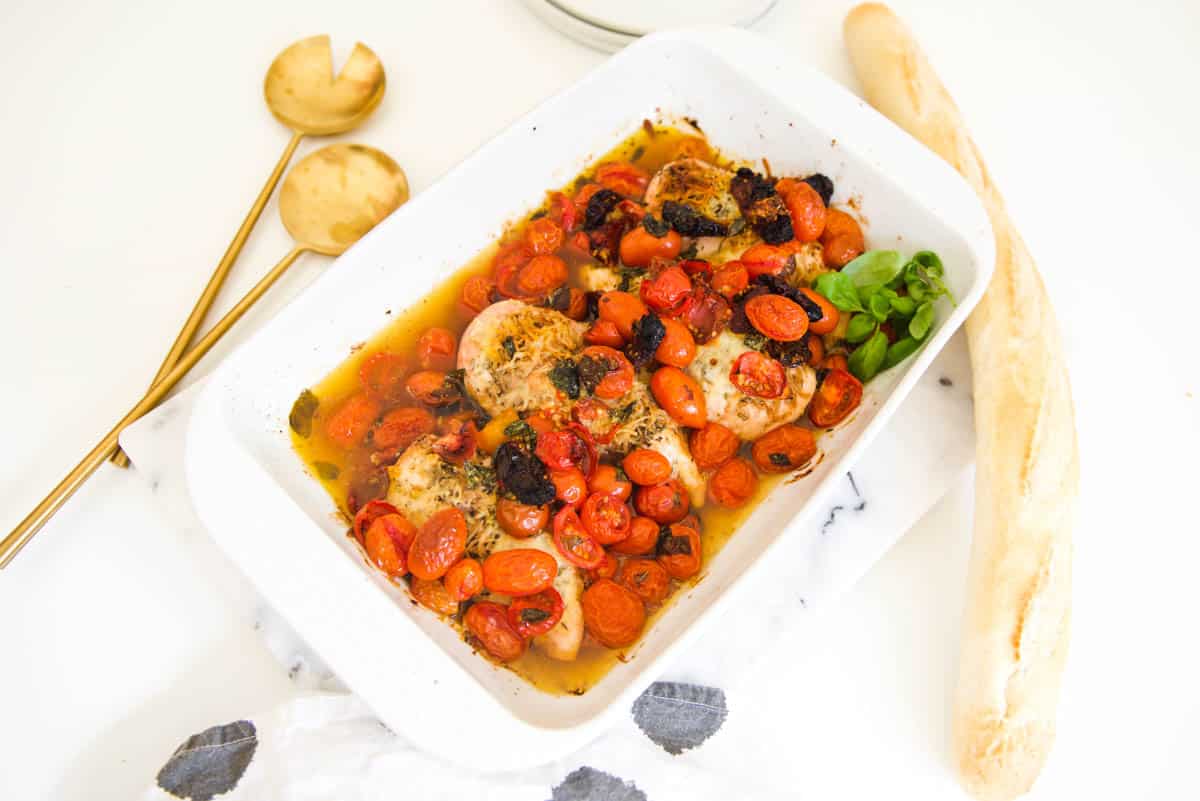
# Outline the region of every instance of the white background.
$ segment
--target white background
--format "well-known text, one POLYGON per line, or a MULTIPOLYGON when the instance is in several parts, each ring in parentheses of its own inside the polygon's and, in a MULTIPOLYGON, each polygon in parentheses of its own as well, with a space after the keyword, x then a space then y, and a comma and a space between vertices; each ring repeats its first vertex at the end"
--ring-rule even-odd
MULTIPOLYGON (((0 463, 0 529, 9 529, 139 395, 288 136, 262 105, 261 78, 274 53, 301 36, 331 32, 339 61, 358 37, 378 52, 388 71, 388 96, 369 124, 348 136, 383 148, 403 165, 418 192, 511 120, 604 58, 548 29, 516 2, 91 2, 0 0, 0 170, 4 191, 0 205, 0 341, 5 457, 0 463)), ((1194 770, 1200 697, 1200 524, 1196 510, 1200 359, 1196 346, 1200 264, 1191 245, 1200 216, 1199 6, 1186 0, 1114 4, 1090 2, 897 0, 965 114, 1055 300, 1071 364, 1083 464, 1083 499, 1077 535, 1075 637, 1061 710, 1060 739, 1037 797, 1174 798, 1200 796, 1194 770)), ((284 699, 292 689, 263 649, 230 650, 232 610, 197 565, 184 564, 137 477, 106 467, 0 577, 0 799, 128 798, 146 784, 173 747, 190 733, 284 699)), ((796 723, 797 759, 761 767, 805 797, 958 798, 948 774, 946 719, 955 663, 971 502, 969 475, 817 628, 810 660, 754 668, 794 674, 796 692, 758 715, 796 723)), ((784 0, 756 27, 854 88, 839 32, 848 3, 784 0)), ((236 297, 289 247, 272 204, 243 254, 222 301, 236 297)), ((256 327, 321 269, 322 259, 308 256, 237 332, 256 327)), ((753 719, 732 714, 729 724, 753 737, 753 719)))

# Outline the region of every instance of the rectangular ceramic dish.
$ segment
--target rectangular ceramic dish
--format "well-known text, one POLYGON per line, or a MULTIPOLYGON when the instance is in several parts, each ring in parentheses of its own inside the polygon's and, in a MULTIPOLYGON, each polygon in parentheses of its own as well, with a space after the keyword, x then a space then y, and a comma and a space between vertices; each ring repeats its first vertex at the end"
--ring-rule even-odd
POLYGON ((187 468, 196 509, 215 539, 297 631, 394 730, 452 760, 467 751, 474 767, 515 767, 555 759, 597 734, 610 714, 624 709, 683 644, 700 635, 718 607, 752 579, 752 569, 778 538, 802 533, 804 518, 881 427, 980 297, 992 271, 992 233, 976 197, 949 167, 846 91, 757 36, 739 30, 707 29, 657 35, 638 42, 526 116, 379 225, 217 371, 196 407, 188 437, 187 468), (582 696, 549 696, 473 653, 454 630, 418 606, 360 559, 327 493, 305 470, 289 442, 287 416, 298 391, 315 383, 390 320, 385 312, 404 309, 477 254, 501 233, 505 224, 539 205, 547 188, 559 186, 649 118, 666 121, 685 117, 697 120, 714 145, 730 156, 768 159, 775 174, 823 172, 836 181, 835 202, 859 204, 870 247, 938 251, 958 306, 940 301, 937 326, 923 352, 872 381, 854 420, 821 441, 826 457, 807 479, 778 485, 688 591, 648 631, 630 658, 582 696))

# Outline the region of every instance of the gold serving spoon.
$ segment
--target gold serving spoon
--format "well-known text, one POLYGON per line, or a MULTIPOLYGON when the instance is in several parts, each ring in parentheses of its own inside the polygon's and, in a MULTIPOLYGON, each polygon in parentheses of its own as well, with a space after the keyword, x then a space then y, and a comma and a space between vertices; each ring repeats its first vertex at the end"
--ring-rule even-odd
POLYGON ((283 182, 279 206, 283 223, 296 242, 295 247, 257 283, 212 329, 150 388, 142 398, 20 524, 0 543, 0 568, 7 566, 17 553, 90 475, 114 452, 121 431, 160 402, 175 385, 305 251, 335 256, 342 253, 374 226, 408 199, 407 179, 399 166, 383 152, 363 145, 335 144, 321 149, 302 159, 283 182))
MULTIPOLYGON (((152 381, 152 386, 168 373, 191 343, 300 142, 306 135, 321 136, 346 132, 359 125, 375 110, 384 94, 386 81, 382 64, 374 53, 361 43, 356 44, 340 75, 333 77, 330 38, 323 35, 296 42, 278 55, 269 68, 264 83, 264 94, 268 106, 276 118, 294 132, 290 141, 213 273, 152 381)), ((129 460, 119 447, 112 457, 113 464, 127 468, 129 460)))

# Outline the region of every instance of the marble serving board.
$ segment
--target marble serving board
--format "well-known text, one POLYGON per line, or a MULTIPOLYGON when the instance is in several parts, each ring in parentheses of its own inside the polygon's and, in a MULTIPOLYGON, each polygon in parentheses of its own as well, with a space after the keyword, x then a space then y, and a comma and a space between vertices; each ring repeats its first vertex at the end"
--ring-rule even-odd
MULTIPOLYGON (((853 585, 945 492, 975 458, 970 368, 962 332, 953 338, 845 480, 835 498, 813 520, 820 537, 798 537, 778 543, 769 559, 755 569, 753 591, 742 594, 723 614, 737 625, 716 625, 668 668, 665 677, 720 686, 781 646, 796 622, 853 585)), ((120 439, 138 474, 147 482, 167 523, 181 531, 197 571, 211 576, 214 591, 238 600, 248 621, 293 680, 303 688, 342 689, 341 683, 278 615, 261 600, 249 583, 208 538, 194 511, 186 483, 184 461, 188 419, 199 388, 197 383, 126 429, 120 439)))

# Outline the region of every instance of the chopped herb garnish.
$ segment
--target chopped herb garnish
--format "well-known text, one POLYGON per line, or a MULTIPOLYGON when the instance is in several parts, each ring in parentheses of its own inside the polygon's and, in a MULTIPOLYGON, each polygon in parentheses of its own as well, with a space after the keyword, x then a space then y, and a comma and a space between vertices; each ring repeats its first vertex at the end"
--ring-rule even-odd
POLYGON ((768 338, 756 331, 753 330, 743 336, 744 345, 749 348, 754 350, 761 351, 765 349, 769 342, 768 338))
POLYGON ((529 624, 534 624, 546 620, 550 617, 550 613, 543 609, 532 607, 528 607, 521 610, 519 614, 521 622, 529 624))
MULTIPOLYGON (((618 424, 626 422, 632 414, 636 406, 635 402, 631 402, 622 407, 611 409, 609 413, 610 419, 618 424)), ((618 473, 622 472, 618 466, 618 473)))
POLYGON ((306 439, 311 435, 313 418, 319 406, 319 401, 316 395, 308 389, 304 389, 294 403, 289 415, 289 424, 292 430, 300 437, 306 439))
POLYGON ((524 444, 531 450, 535 447, 536 443, 537 435, 536 431, 525 420, 516 420, 506 426, 503 432, 506 437, 524 444))
POLYGON ((561 359, 551 370, 548 376, 552 384, 571 399, 578 399, 580 394, 580 375, 577 371, 576 363, 569 359, 561 359))
POLYGON ((642 219, 642 227, 649 233, 656 238, 660 238, 666 235, 670 230, 670 226, 663 220, 648 213, 642 219))
POLYGON ((577 374, 580 385, 590 395, 600 383, 616 367, 608 359, 589 356, 585 356, 578 362, 577 374))
POLYGON ((494 470, 476 462, 465 462, 464 467, 466 476, 467 486, 473 489, 479 489, 485 492, 494 492, 497 486, 497 478, 494 470))
POLYGON ((786 453, 774 452, 769 454, 769 460, 772 465, 783 467, 791 467, 791 462, 786 453))
POLYGON ((516 350, 515 343, 513 337, 509 336, 502 341, 502 346, 509 359, 514 357, 516 350))

